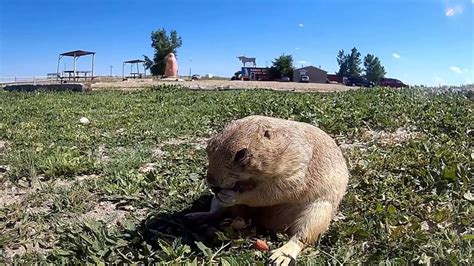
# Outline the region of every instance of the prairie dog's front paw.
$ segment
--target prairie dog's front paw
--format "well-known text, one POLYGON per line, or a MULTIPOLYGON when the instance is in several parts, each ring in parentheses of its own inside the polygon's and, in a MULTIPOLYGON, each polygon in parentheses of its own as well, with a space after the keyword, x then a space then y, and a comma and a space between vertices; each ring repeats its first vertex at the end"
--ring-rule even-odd
POLYGON ((222 190, 216 195, 216 197, 220 202, 222 206, 227 207, 232 206, 238 204, 237 200, 238 196, 240 193, 237 191, 226 189, 222 190))
POLYGON ((272 251, 269 260, 270 265, 295 265, 296 263, 296 258, 301 251, 301 247, 296 243, 290 240, 290 241, 285 244, 281 247, 272 251))

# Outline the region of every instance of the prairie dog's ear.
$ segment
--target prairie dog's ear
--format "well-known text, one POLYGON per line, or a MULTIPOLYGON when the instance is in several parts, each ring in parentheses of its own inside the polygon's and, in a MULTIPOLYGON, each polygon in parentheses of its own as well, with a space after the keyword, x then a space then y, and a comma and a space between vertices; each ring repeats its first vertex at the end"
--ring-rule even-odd
POLYGON ((268 139, 271 139, 273 134, 272 133, 270 129, 266 129, 264 130, 264 134, 263 136, 268 139))

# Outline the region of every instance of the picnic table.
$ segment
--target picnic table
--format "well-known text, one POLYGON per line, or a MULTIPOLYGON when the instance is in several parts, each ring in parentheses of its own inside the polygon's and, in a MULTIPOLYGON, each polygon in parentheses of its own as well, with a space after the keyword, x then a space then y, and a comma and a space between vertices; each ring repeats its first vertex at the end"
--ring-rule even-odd
POLYGON ((131 72, 129 78, 135 78, 133 79, 138 78, 142 78, 143 74, 144 73, 135 72, 131 72))
POLYGON ((89 77, 91 78, 91 81, 94 77, 94 68, 95 56, 95 52, 86 51, 82 50, 75 50, 73 51, 67 52, 60 54, 58 60, 57 69, 58 77, 57 75, 58 80, 69 79, 69 80, 73 79, 74 80, 82 78, 87 79, 89 73, 90 73, 89 77), (92 55, 91 66, 91 71, 85 71, 77 70, 77 59, 83 56, 87 56, 88 55, 92 55), (59 70, 60 62, 63 57, 73 57, 72 70, 64 70, 62 76, 59 76, 60 71, 59 70))
MULTIPOLYGON (((92 71, 81 71, 75 70, 77 71, 71 70, 67 70, 63 72, 68 75, 67 76, 68 80, 74 79, 75 81, 77 77, 78 78, 82 78, 87 79, 89 73, 92 73, 92 71), (75 72, 75 76, 74 74, 75 72)), ((90 76, 92 80, 93 77, 94 76, 90 76)), ((67 77, 63 77, 61 78, 65 78, 67 77)))

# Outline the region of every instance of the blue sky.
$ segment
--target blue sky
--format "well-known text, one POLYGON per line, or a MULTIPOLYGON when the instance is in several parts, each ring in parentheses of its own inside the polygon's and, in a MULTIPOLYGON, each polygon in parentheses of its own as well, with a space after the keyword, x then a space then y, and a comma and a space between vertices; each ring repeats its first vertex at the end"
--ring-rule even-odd
MULTIPOLYGON (((160 28, 175 29, 183 40, 183 45, 178 50, 178 62, 180 74, 187 75, 191 66, 193 73, 230 76, 240 68, 241 64, 236 57, 241 55, 256 57, 258 66, 264 66, 283 53, 293 55, 296 66, 307 65, 319 66, 331 73, 338 70, 336 55, 339 49, 350 50, 355 45, 363 55, 371 53, 379 57, 387 72, 387 76, 397 78, 411 84, 465 84, 474 82, 474 46, 473 39, 474 21, 473 14, 474 0, 332 0, 320 1, 282 0, 196 1, 172 0, 167 1, 83 0, 78 1, 54 0, 0 0, 0 77, 44 75, 56 71, 58 53, 78 49, 96 51, 96 73, 106 75, 110 72, 110 65, 114 65, 114 74, 121 74, 122 61, 139 58, 144 54, 152 56, 150 32, 160 28)), ((84 68, 90 65, 89 58, 80 58, 78 68, 84 68)), ((71 62, 66 60, 66 68, 71 69, 71 62)))

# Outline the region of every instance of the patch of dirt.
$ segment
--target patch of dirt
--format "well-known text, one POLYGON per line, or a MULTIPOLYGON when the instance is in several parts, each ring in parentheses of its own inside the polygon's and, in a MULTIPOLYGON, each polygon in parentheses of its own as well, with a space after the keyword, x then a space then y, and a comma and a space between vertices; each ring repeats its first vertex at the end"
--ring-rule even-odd
POLYGON ((41 214, 45 214, 51 211, 51 208, 49 206, 45 204, 45 206, 37 207, 28 208, 27 211, 28 212, 32 214, 38 215, 41 214))
POLYGON ((31 193, 39 191, 44 187, 50 185, 55 187, 68 188, 72 187, 74 183, 92 179, 100 177, 99 175, 81 175, 72 180, 58 179, 53 180, 45 181, 43 176, 38 176, 34 181, 28 182, 24 180, 20 180, 17 185, 16 185, 9 181, 2 183, 0 189, 0 207, 7 206, 21 201, 25 198, 31 193))
POLYGON ((367 143, 357 142, 353 143, 343 143, 338 146, 344 151, 347 150, 349 150, 357 148, 361 149, 365 149, 367 145, 367 143))
POLYGON ((189 140, 177 138, 173 138, 163 142, 162 144, 165 145, 180 145, 185 144, 189 142, 189 140))
MULTIPOLYGON (((11 259, 15 257, 17 255, 21 257, 22 256, 26 254, 30 254, 34 253, 41 254, 46 254, 52 250, 43 248, 38 244, 40 243, 26 243, 22 245, 6 246, 4 246, 3 249, 3 254, 6 259, 11 259)), ((1 255, 2 253, 2 252, 0 252, 1 255)))
POLYGON ((399 144, 403 143, 415 138, 418 134, 417 132, 413 132, 414 129, 399 128, 394 132, 378 131, 368 130, 363 133, 363 137, 369 140, 375 141, 383 145, 393 146, 399 144))
POLYGON ((148 163, 139 168, 139 172, 146 174, 147 173, 154 172, 156 169, 156 165, 158 164, 154 163, 148 163))
POLYGON ((78 217, 82 220, 90 220, 103 221, 108 223, 112 222, 115 223, 119 220, 123 220, 125 216, 128 212, 124 210, 118 210, 117 207, 118 203, 114 203, 105 201, 99 203, 90 211, 78 217))
POLYGON ((105 163, 109 163, 111 161, 110 157, 106 154, 106 150, 105 145, 104 146, 103 144, 98 147, 98 154, 99 160, 105 163))
POLYGON ((81 215, 80 215, 79 219, 83 221, 88 220, 102 221, 107 223, 116 224, 120 224, 124 220, 126 216, 132 212, 134 217, 138 219, 143 219, 146 215, 148 209, 136 209, 132 206, 126 204, 126 202, 119 202, 101 201, 90 211, 81 215))
POLYGON ((305 92, 325 92, 344 91, 358 89, 358 87, 350 87, 340 84, 310 83, 286 82, 262 81, 241 81, 219 80, 180 81, 149 80, 140 80, 135 80, 120 81, 106 82, 100 82, 92 84, 91 86, 93 90, 109 89, 128 90, 135 90, 150 87, 164 85, 173 85, 182 86, 194 90, 234 90, 257 89, 266 89, 278 91, 305 92))
POLYGON ((23 241, 15 243, 7 243, 0 248, 0 257, 3 257, 7 259, 11 259, 17 255, 21 256, 34 253, 41 254, 46 254, 51 251, 53 247, 57 244, 57 239, 54 235, 49 224, 41 224, 36 222, 26 221, 26 223, 20 220, 17 220, 11 225, 3 229, 3 233, 8 236, 13 232, 17 232, 28 241, 23 241))
POLYGON ((188 144, 192 146, 196 149, 199 150, 203 149, 207 146, 207 142, 209 138, 202 137, 194 138, 183 136, 184 137, 174 138, 170 139, 163 142, 158 147, 162 147, 166 145, 174 145, 178 146, 179 145, 188 144))
MULTIPOLYGON (((185 144, 191 145, 194 149, 199 150, 205 149, 207 145, 208 138, 203 137, 193 138, 189 136, 183 136, 181 137, 168 139, 158 144, 152 151, 152 157, 160 159, 166 156, 167 152, 162 150, 163 147, 168 146, 172 146, 187 145, 185 144)), ((145 173, 149 172, 156 164, 149 163, 142 166, 139 171, 145 173)))
POLYGON ((56 179, 51 181, 45 182, 46 184, 51 183, 54 187, 61 188, 69 188, 73 186, 76 182, 81 182, 86 180, 95 179, 101 176, 99 175, 94 174, 90 175, 83 175, 77 176, 73 179, 67 180, 69 179, 56 179))
POLYGON ((5 152, 3 151, 6 150, 8 146, 8 142, 6 141, 0 140, 0 153, 1 153, 5 152))
POLYGON ((8 181, 2 184, 2 188, 0 190, 0 207, 2 207, 13 204, 20 201, 25 198, 28 194, 35 190, 36 189, 30 187, 28 188, 23 187, 14 185, 14 184, 8 181))
POLYGON ((10 167, 6 165, 0 165, 0 181, 2 180, 5 175, 6 177, 6 173, 10 170, 10 167))
POLYGON ((400 145, 408 141, 416 138, 420 133, 413 131, 416 129, 398 128, 395 132, 377 131, 371 130, 367 130, 362 133, 362 139, 351 143, 346 143, 345 139, 341 139, 337 137, 334 138, 339 142, 339 147, 344 151, 355 149, 364 150, 370 145, 368 144, 374 142, 383 146, 393 146, 400 145))
POLYGON ((166 153, 159 147, 155 147, 157 148, 152 149, 152 156, 155 157, 160 158, 164 157, 166 153))
POLYGON ((87 180, 95 179, 101 177, 100 175, 92 174, 90 175, 84 175, 76 176, 75 181, 81 182, 87 180))

